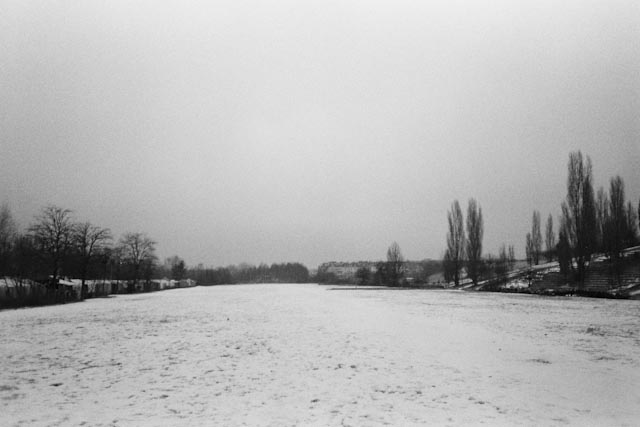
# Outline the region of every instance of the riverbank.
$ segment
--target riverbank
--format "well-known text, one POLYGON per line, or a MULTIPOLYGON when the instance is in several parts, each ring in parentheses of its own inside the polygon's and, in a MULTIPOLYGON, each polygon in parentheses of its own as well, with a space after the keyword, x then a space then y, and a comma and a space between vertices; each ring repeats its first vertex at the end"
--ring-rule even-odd
POLYGON ((55 284, 46 284, 27 279, 18 279, 6 277, 0 279, 0 309, 44 306, 73 303, 95 298, 104 298, 114 295, 144 293, 154 292, 171 289, 192 287, 196 286, 196 282, 189 279, 179 280, 171 280, 165 279, 134 282, 121 280, 91 280, 85 281, 84 289, 81 280, 75 279, 68 279, 60 280, 55 284))
POLYGON ((123 295, 76 304, 0 313, 0 425, 211 425, 478 425, 633 425, 640 415, 639 305, 628 301, 573 298, 540 298, 523 295, 452 291, 424 292, 416 289, 399 292, 327 291, 328 287, 313 285, 249 285, 200 287, 171 292, 123 295))

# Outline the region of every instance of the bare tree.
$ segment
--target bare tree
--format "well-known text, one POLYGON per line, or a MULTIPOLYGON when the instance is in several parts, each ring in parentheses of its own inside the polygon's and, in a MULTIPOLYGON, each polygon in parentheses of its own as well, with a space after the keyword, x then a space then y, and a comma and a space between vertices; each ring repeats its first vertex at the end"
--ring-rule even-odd
POLYGON ((509 245, 508 250, 508 255, 509 269, 510 271, 514 270, 516 264, 516 260, 514 247, 513 245, 509 245))
POLYGON ((479 277, 480 266, 482 258, 482 244, 484 228, 483 224, 482 209, 478 205, 475 199, 471 198, 468 203, 467 218, 466 222, 467 230, 466 250, 467 264, 467 272, 473 283, 477 285, 479 277))
MULTIPOLYGON (((182 280, 186 273, 186 266, 185 261, 176 255, 170 257, 165 260, 165 264, 168 268, 170 270, 172 279, 177 280, 182 280)), ((242 265, 240 267, 242 270, 242 265)))
POLYGON ((72 211, 51 205, 42 209, 40 215, 36 217, 36 221, 29 229, 34 239, 36 246, 40 251, 45 260, 49 264, 51 275, 51 280, 53 284, 57 284, 61 264, 64 258, 70 250, 73 240, 74 227, 71 218, 71 212, 72 211))
POLYGON ((496 265, 495 272, 497 276, 502 276, 506 274, 508 270, 509 263, 507 249, 503 243, 499 250, 498 261, 497 259, 496 265))
POLYGON ((11 257, 10 274, 20 280, 23 279, 37 277, 40 273, 40 267, 41 255, 35 245, 34 236, 18 234, 16 237, 11 249, 11 257))
POLYGON ((393 242, 387 251, 387 278, 389 286, 399 286, 399 285, 404 273, 404 258, 401 252, 399 245, 395 242, 393 242))
POLYGON ((81 285, 82 298, 86 297, 87 288, 86 285, 86 280, 89 267, 93 259, 107 247, 108 243, 112 238, 110 230, 93 225, 89 222, 83 222, 75 225, 74 241, 76 249, 80 257, 80 271, 82 286, 81 285))
POLYGON ((526 258, 527 262, 530 267, 533 265, 534 259, 534 246, 532 237, 530 232, 528 232, 526 236, 526 258))
POLYGON ((631 246, 635 246, 638 238, 637 234, 636 219, 637 221, 636 213, 630 200, 627 205, 626 214, 627 224, 625 228, 627 233, 626 238, 626 245, 630 247, 631 246))
POLYGON ((610 220, 609 215, 609 207, 610 205, 608 196, 603 187, 600 187, 597 192, 596 201, 596 248, 598 252, 606 252, 606 239, 607 229, 610 220))
POLYGON ((356 286, 359 284, 364 286, 368 283, 370 275, 370 271, 368 267, 364 266, 357 269, 356 274, 356 286))
POLYGON ((610 259, 614 262, 621 258, 624 247, 624 243, 626 236, 626 232, 627 222, 625 204, 625 189, 624 182, 619 175, 610 179, 609 204, 609 216, 608 227, 606 227, 606 236, 605 238, 610 259))
POLYGON ((145 233, 133 233, 129 232, 124 234, 121 238, 119 243, 122 259, 132 266, 133 289, 129 290, 134 290, 141 275, 156 258, 155 253, 155 242, 149 238, 145 233))
POLYGON ((568 165, 567 194, 566 202, 562 203, 562 209, 568 240, 570 244, 572 255, 576 265, 576 278, 580 283, 584 280, 588 264, 595 249, 595 236, 596 222, 595 203, 592 182, 592 166, 589 156, 584 161, 581 151, 570 153, 568 165))
POLYGON ((551 214, 549 214, 546 225, 545 236, 545 244, 547 260, 549 262, 553 261, 553 255, 555 251, 555 244, 556 246, 555 238, 555 234, 553 228, 553 218, 551 214))
POLYGON ((513 246, 511 245, 507 248, 506 244, 502 244, 499 250, 498 258, 495 261, 495 272, 498 277, 503 276, 513 269, 515 265, 515 258, 513 246))
POLYGON ((540 255, 542 251, 542 244, 541 225, 540 214, 538 210, 534 210, 532 220, 531 243, 531 252, 532 260, 535 265, 538 265, 540 260, 540 255))
POLYGON ((4 203, 0 207, 0 276, 9 275, 12 250, 15 240, 17 237, 17 231, 15 223, 8 204, 4 203))
POLYGON ((8 204, 4 203, 0 207, 0 245, 8 245, 11 240, 15 237, 16 231, 16 225, 12 214, 8 204))
POLYGON ((571 250, 570 246, 569 241, 566 235, 566 227, 561 227, 559 234, 557 247, 556 252, 557 252, 559 268, 565 279, 568 277, 571 267, 571 250))
POLYGON ((451 254, 447 248, 443 256, 443 260, 442 265, 444 278, 445 282, 449 283, 455 280, 455 266, 451 258, 451 254))
POLYGON ((459 203, 456 199, 452 205, 450 210, 447 214, 449 230, 447 236, 447 250, 445 256, 446 264, 449 264, 455 286, 459 286, 462 266, 463 267, 464 258, 465 236, 463 216, 459 203))

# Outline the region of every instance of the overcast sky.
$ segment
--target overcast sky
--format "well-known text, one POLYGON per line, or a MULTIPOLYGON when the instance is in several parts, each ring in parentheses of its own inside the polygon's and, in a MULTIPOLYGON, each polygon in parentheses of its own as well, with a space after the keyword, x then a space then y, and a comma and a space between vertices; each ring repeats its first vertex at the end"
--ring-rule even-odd
POLYGON ((465 207, 471 196, 482 206, 485 224, 484 251, 496 253, 501 243, 513 244, 521 257, 534 208, 557 218, 566 190, 568 152, 580 149, 593 159, 596 188, 620 173, 636 206, 640 195, 640 2, 636 1, 298 1, 0 1, 0 202, 8 203, 21 226, 27 226, 41 207, 50 203, 74 210, 75 218, 111 228, 116 236, 126 231, 144 231, 157 241, 160 257, 178 254, 190 265, 300 261, 312 267, 329 260, 384 259, 387 247, 396 240, 408 259, 439 258, 444 253, 447 211, 455 198, 465 207))

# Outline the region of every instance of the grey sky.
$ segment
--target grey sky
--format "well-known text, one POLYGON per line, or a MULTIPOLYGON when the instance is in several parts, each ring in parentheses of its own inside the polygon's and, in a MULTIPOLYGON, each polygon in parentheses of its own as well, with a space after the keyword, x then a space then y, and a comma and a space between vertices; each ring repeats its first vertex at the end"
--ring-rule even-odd
POLYGON ((637 204, 640 193, 640 6, 637 1, 447 1, 435 2, 413 1, 230 1, 226 2, 138 1, 0 1, 0 201, 7 201, 23 227, 43 205, 51 203, 75 210, 75 216, 111 228, 113 232, 144 231, 159 242, 159 256, 180 255, 191 265, 299 261, 311 267, 328 260, 381 259, 394 239, 409 259, 440 258, 445 245, 446 213, 455 198, 466 209, 467 198, 476 197, 485 217, 485 252, 496 252, 501 243, 514 244, 520 256, 533 209, 556 216, 566 192, 566 165, 570 151, 580 149, 593 159, 596 185, 607 185, 611 175, 620 174, 626 182, 627 196, 637 204))

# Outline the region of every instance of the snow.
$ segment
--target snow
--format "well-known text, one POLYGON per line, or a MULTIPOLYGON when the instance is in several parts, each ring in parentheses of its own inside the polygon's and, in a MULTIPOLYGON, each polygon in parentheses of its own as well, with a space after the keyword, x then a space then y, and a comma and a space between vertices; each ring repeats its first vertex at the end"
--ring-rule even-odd
POLYGON ((528 280, 520 279, 516 279, 509 281, 504 287, 507 289, 525 289, 529 288, 529 284, 528 280))
POLYGON ((640 303, 635 301, 482 293, 442 290, 332 290, 318 285, 246 285, 192 288, 91 300, 70 305, 0 311, 0 425, 148 425, 155 426, 230 425, 637 425, 640 415, 640 303))

